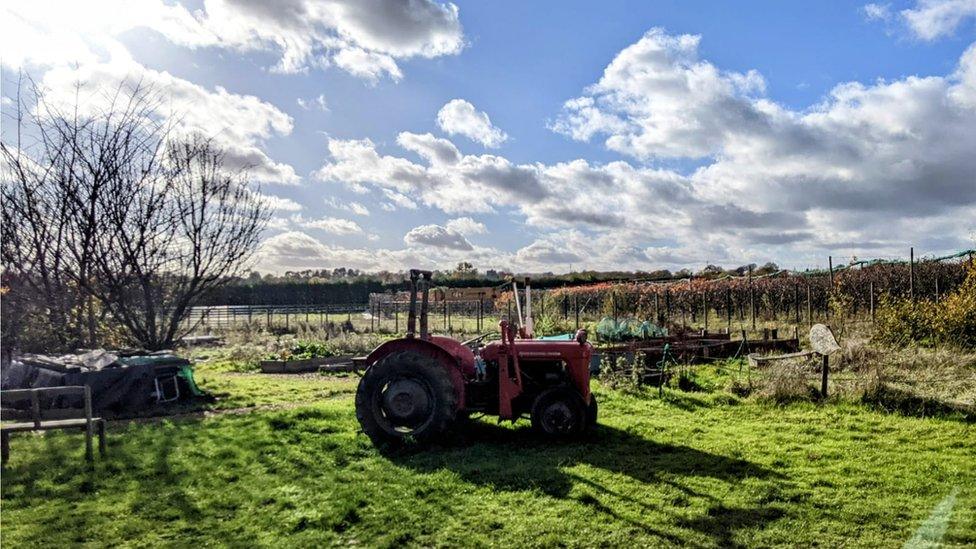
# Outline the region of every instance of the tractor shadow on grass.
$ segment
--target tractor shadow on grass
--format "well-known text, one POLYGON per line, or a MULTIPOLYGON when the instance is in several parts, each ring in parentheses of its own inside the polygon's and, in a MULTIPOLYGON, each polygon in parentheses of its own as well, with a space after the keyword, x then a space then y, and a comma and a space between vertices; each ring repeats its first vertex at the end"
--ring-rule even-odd
POLYGON ((742 459, 714 454, 683 445, 657 442, 614 427, 599 425, 585 438, 577 441, 555 442, 542 439, 529 427, 509 428, 473 420, 464 430, 448 443, 426 451, 388 456, 395 464, 423 473, 445 470, 453 471, 466 481, 504 491, 540 491, 554 498, 575 500, 612 519, 631 525, 670 543, 681 544, 689 541, 659 528, 661 521, 651 524, 616 511, 618 501, 623 507, 640 509, 640 515, 660 516, 680 529, 694 530, 710 538, 714 544, 723 547, 737 546, 733 534, 737 529, 758 528, 786 514, 775 495, 751 507, 731 506, 714 495, 693 487, 702 476, 729 484, 748 479, 766 480, 771 486, 764 487, 775 493, 786 478, 782 474, 742 459), (660 487, 659 491, 671 494, 667 504, 648 502, 602 483, 566 470, 581 465, 623 475, 643 485, 660 487), (674 511, 688 505, 692 499, 703 500, 707 512, 699 516, 674 511))

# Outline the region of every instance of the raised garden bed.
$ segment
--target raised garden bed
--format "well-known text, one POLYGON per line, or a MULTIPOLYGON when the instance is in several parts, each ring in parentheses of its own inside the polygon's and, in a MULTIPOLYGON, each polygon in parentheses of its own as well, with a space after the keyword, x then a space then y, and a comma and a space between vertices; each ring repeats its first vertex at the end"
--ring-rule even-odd
POLYGON ((320 371, 336 372, 351 371, 355 369, 351 356, 339 356, 337 357, 330 357, 287 360, 265 360, 260 362, 260 368, 263 373, 304 373, 320 371))

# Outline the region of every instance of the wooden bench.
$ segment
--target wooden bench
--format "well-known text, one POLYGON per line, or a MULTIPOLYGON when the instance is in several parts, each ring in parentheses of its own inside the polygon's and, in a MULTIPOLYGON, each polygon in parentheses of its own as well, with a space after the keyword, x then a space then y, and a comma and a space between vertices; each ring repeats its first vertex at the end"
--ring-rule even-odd
MULTIPOLYGON (((0 391, 0 400, 6 408, 14 402, 30 399, 30 422, 6 423, 0 424, 0 442, 2 442, 2 463, 6 464, 9 457, 9 437, 11 433, 36 431, 84 429, 86 437, 86 460, 93 461, 93 436, 97 430, 100 455, 106 454, 105 427, 104 419, 92 416, 91 388, 86 385, 0 391), (84 417, 61 419, 46 419, 42 418, 41 396, 52 397, 82 394, 84 403, 84 417)), ((73 410, 60 408, 56 410, 62 413, 73 410)))

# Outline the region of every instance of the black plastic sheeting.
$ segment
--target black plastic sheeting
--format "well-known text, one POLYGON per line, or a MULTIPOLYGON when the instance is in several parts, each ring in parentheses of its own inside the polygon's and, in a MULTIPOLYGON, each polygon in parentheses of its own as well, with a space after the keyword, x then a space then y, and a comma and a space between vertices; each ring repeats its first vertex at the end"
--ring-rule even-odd
MULTIPOLYGON (((62 366, 48 362, 36 362, 28 359, 11 361, 3 367, 0 384, 4 390, 13 389, 87 385, 91 388, 93 409, 96 414, 104 416, 119 416, 142 415, 168 403, 188 401, 197 397, 196 388, 179 372, 190 364, 187 360, 170 355, 162 356, 133 356, 120 358, 116 363, 98 370, 89 370, 75 366, 62 366)), ((46 407, 59 408, 77 408, 83 405, 82 396, 57 396, 55 402, 45 402, 46 407)), ((5 403, 3 407, 23 408, 28 402, 5 403)))

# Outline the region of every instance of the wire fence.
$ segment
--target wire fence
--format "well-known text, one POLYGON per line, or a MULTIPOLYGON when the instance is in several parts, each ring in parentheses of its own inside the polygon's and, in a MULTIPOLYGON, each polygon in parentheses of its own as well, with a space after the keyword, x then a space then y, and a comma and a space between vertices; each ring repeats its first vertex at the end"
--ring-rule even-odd
MULTIPOLYGON (((818 323, 872 323, 884 299, 898 298, 938 300, 962 284, 974 251, 968 250, 944 257, 916 260, 913 248, 908 261, 887 260, 858 261, 836 267, 828 257, 829 269, 821 271, 779 272, 761 276, 699 278, 662 282, 646 281, 596 284, 531 291, 531 305, 537 333, 544 335, 575 330, 605 318, 618 322, 627 319, 645 320, 670 329, 749 334, 772 330, 793 331, 818 323)), ((405 334, 409 302, 399 294, 371 294, 369 302, 273 305, 222 305, 194 307, 186 320, 187 327, 207 331, 249 324, 269 330, 289 330, 318 327, 338 330, 393 334, 405 334)), ((494 330, 501 319, 516 323, 526 307, 524 291, 517 298, 510 289, 493 298, 482 294, 478 299, 434 299, 428 304, 429 326, 434 333, 458 334, 481 333, 494 330)))

